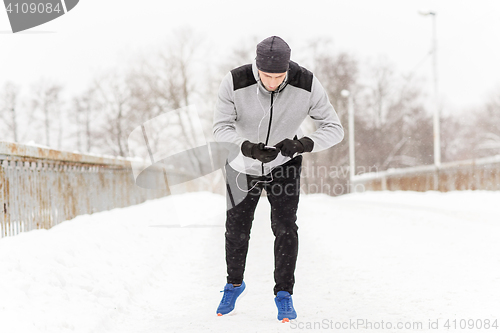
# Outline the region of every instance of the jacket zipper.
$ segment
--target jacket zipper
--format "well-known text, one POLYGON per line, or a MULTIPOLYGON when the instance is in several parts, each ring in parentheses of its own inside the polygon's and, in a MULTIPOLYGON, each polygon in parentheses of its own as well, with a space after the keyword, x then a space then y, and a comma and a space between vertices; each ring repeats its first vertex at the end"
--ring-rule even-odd
MULTIPOLYGON (((271 94, 270 112, 270 117, 269 121, 267 137, 266 138, 265 145, 268 145, 268 142, 270 134, 272 120, 273 110, 273 105, 274 91, 272 91, 271 94)), ((264 163, 261 164, 262 170, 262 175, 264 175, 264 163)))

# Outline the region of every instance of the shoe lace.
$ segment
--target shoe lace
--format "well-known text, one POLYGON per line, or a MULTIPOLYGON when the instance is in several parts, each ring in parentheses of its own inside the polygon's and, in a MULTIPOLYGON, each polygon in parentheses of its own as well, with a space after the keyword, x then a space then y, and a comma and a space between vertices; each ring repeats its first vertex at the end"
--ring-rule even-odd
POLYGON ((292 310, 292 304, 290 296, 282 297, 279 303, 280 305, 280 309, 285 312, 291 312, 292 310))
POLYGON ((234 288, 233 290, 229 289, 225 289, 221 291, 219 291, 224 293, 223 297, 221 301, 221 303, 227 304, 230 303, 231 300, 234 293, 234 288))

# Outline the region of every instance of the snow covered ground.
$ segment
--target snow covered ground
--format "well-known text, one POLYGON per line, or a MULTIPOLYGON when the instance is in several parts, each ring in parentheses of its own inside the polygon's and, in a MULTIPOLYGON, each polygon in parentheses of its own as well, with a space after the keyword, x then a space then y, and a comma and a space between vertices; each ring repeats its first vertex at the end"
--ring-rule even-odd
POLYGON ((277 323, 273 292, 273 238, 269 221, 269 205, 265 197, 259 202, 251 238, 245 278, 249 292, 240 301, 234 315, 217 317, 215 313, 225 281, 224 240, 225 197, 209 193, 193 193, 149 201, 136 206, 76 217, 49 230, 36 230, 0 240, 0 332, 121 332, 147 333, 164 332, 262 332, 319 331, 364 332, 448 331, 444 326, 447 319, 451 328, 471 324, 462 320, 474 319, 474 325, 500 324, 500 192, 467 191, 446 193, 369 192, 333 198, 323 195, 302 196, 299 208, 299 255, 293 300, 299 317, 294 323, 277 323), (429 321, 435 325, 437 319, 438 329, 429 330, 429 321))

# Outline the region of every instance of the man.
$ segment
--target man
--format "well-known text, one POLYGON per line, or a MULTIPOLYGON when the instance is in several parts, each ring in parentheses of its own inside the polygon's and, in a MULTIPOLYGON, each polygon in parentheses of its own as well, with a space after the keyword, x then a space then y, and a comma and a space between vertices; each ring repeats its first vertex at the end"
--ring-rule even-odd
POLYGON ((271 207, 271 226, 275 236, 274 251, 275 260, 274 285, 275 302, 278 308, 278 320, 286 321, 297 318, 291 298, 293 292, 295 267, 298 249, 297 218, 296 213, 299 199, 302 153, 321 151, 339 143, 343 138, 344 132, 336 113, 319 81, 311 72, 290 60, 291 49, 281 37, 273 36, 263 40, 256 48, 256 58, 254 62, 234 69, 225 76, 221 84, 214 114, 213 132, 216 141, 231 143, 238 147, 237 155, 230 158, 225 166, 227 190, 227 214, 225 238, 227 273, 227 282, 221 302, 217 310, 218 316, 230 313, 234 308, 236 300, 246 288, 243 278, 252 222, 261 191, 265 188, 271 207), (316 124, 316 131, 304 137, 299 127, 308 115, 316 124))

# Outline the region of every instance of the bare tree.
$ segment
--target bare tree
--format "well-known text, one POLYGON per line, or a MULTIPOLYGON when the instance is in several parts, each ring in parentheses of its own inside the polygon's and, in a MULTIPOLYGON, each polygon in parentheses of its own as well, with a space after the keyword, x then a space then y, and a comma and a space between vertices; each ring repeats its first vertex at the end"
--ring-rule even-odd
POLYGON ((156 94, 162 97, 168 103, 168 107, 175 109, 188 105, 193 102, 193 98, 197 90, 197 80, 201 77, 201 72, 197 74, 197 69, 203 69, 203 67, 197 68, 195 62, 201 43, 201 37, 189 28, 183 28, 176 31, 174 35, 157 54, 156 58, 147 62, 143 62, 142 72, 146 74, 145 78, 148 82, 148 87, 156 94))
POLYGON ((18 108, 19 104, 18 100, 20 88, 14 82, 9 81, 4 84, 2 91, 0 91, 0 118, 7 128, 7 131, 10 132, 12 138, 14 142, 18 142, 19 138, 18 129, 18 108))
POLYGON ((100 129, 96 135, 96 138, 101 140, 103 151, 118 156, 127 157, 126 142, 131 126, 129 119, 132 113, 130 102, 131 96, 129 81, 126 76, 115 71, 106 73, 94 80, 94 86, 90 89, 95 89, 98 100, 98 104, 102 106, 102 111, 101 115, 103 120, 100 125, 100 129))
POLYGON ((98 98, 98 94, 96 86, 92 86, 87 89, 80 95, 73 98, 73 105, 74 107, 72 111, 74 120, 77 127, 76 135, 77 137, 77 146, 79 151, 84 151, 89 152, 92 150, 94 141, 94 134, 96 130, 97 122, 95 118, 102 106, 100 104, 98 98))
POLYGON ((475 113, 473 124, 474 130, 477 134, 475 143, 473 142, 475 153, 475 157, 481 157, 500 154, 500 89, 490 95, 489 99, 481 109, 480 111, 475 113))
POLYGON ((45 145, 50 147, 51 132, 55 127, 57 130, 57 142, 60 149, 62 134, 62 121, 61 112, 62 102, 60 95, 62 88, 59 84, 51 83, 42 79, 37 83, 36 83, 33 89, 32 100, 32 104, 33 108, 41 113, 45 137, 45 145))
MULTIPOLYGON (((314 72, 326 90, 330 101, 333 105, 337 113, 344 128, 346 139, 349 135, 348 120, 348 100, 341 95, 342 90, 348 90, 353 97, 355 103, 360 93, 359 78, 359 71, 358 62, 351 54, 344 52, 334 53, 331 51, 327 53, 315 53, 314 66, 314 72)), ((324 155, 328 164, 344 165, 348 163, 348 141, 344 140, 340 144, 328 150, 320 155, 324 155)))
MULTIPOLYGON (((333 43, 327 39, 310 40, 309 47, 312 52, 312 59, 308 60, 304 60, 304 64, 311 63, 307 66, 320 81, 328 95, 329 99, 336 111, 344 128, 345 136, 347 139, 349 133, 348 120, 348 100, 341 95, 341 91, 345 89, 349 91, 355 99, 359 92, 358 78, 359 74, 358 62, 356 58, 347 52, 339 52, 333 49, 333 43)), ((348 140, 344 139, 342 142, 335 146, 319 153, 304 155, 304 164, 306 167, 304 174, 303 181, 307 189, 312 188, 326 186, 330 188, 329 194, 339 193, 331 190, 339 186, 343 189, 341 192, 347 192, 347 175, 345 170, 348 170, 348 140), (312 170, 306 170, 312 167, 312 170)), ((308 120, 305 127, 306 134, 315 130, 313 122, 308 120)))
MULTIPOLYGON (((453 115, 449 115, 441 117, 441 154, 443 162, 456 161, 470 159, 474 158, 477 151, 472 148, 479 144, 478 133, 481 133, 474 128, 475 124, 471 123, 470 119, 453 115)), ((477 110, 471 109, 466 112, 466 114, 473 114, 477 112, 477 110)))
MULTIPOLYGON (((194 103, 197 97, 201 96, 200 91, 201 83, 204 65, 199 57, 202 38, 191 29, 184 28, 176 31, 174 35, 154 57, 140 60, 141 66, 132 73, 133 101, 139 115, 135 120, 137 126, 143 122, 166 112, 188 106, 194 103)), ((162 128, 158 128, 157 133, 150 133, 148 138, 153 150, 169 149, 160 138, 165 136, 165 131, 171 133, 168 145, 187 148, 196 146, 196 138, 199 134, 196 130, 192 121, 185 119, 179 113, 176 122, 168 118, 169 123, 163 124, 162 128), (172 135, 179 129, 181 135, 172 135), (161 142, 163 147, 154 147, 161 142)), ((192 163, 201 167, 197 156, 192 154, 192 163)))
POLYGON ((82 115, 84 111, 84 107, 82 102, 80 98, 78 97, 74 97, 73 100, 73 108, 70 112, 70 116, 74 117, 73 118, 74 123, 76 126, 75 136, 77 141, 76 144, 78 151, 82 152, 83 151, 82 146, 82 138, 83 134, 82 125, 82 115))
POLYGON ((405 76, 397 75, 392 66, 385 57, 370 66, 367 79, 364 83, 364 92, 360 104, 355 111, 363 118, 356 130, 357 141, 361 143, 357 149, 361 161, 366 165, 372 165, 382 170, 391 167, 404 167, 432 163, 432 125, 430 117, 424 108, 423 93, 417 82, 408 80, 405 76))
POLYGON ((389 98, 393 96, 394 87, 390 84, 395 77, 392 67, 386 58, 381 58, 378 63, 370 68, 369 76, 372 82, 367 85, 365 99, 367 109, 372 112, 372 120, 375 128, 379 130, 386 121, 389 105, 392 102, 389 98))

